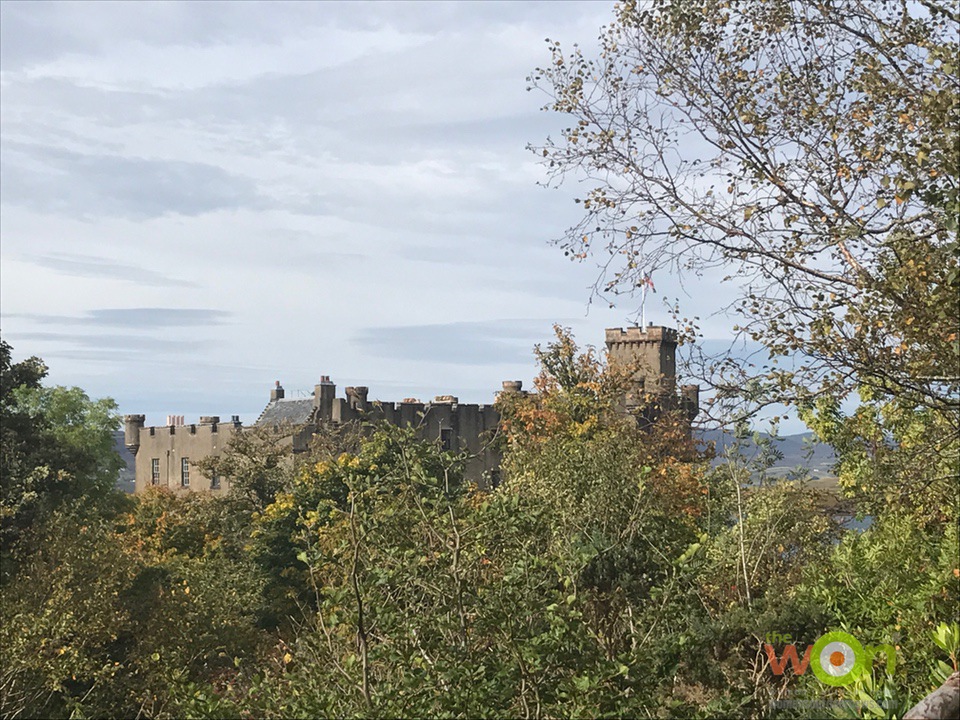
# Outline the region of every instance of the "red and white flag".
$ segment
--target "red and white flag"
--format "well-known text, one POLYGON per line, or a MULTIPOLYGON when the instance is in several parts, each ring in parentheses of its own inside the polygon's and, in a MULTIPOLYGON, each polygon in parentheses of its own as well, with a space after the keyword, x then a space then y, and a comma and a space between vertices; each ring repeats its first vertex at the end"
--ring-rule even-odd
POLYGON ((646 327, 645 305, 646 301, 647 291, 648 288, 656 292, 652 279, 651 274, 644 274, 641 284, 642 291, 641 296, 641 327, 646 327))

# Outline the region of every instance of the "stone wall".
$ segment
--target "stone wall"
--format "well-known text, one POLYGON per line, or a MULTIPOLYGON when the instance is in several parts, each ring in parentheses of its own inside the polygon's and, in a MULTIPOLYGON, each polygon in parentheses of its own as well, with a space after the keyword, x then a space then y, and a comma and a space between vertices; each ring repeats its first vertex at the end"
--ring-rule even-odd
POLYGON ((229 478, 220 478, 218 487, 214 482, 215 478, 203 476, 194 463, 204 458, 219 454, 240 426, 239 422, 220 423, 218 418, 204 418, 207 422, 189 425, 150 427, 139 426, 138 445, 130 448, 135 452, 136 479, 135 484, 136 492, 141 492, 152 486, 164 487, 178 493, 200 490, 226 493, 229 489, 229 478), (187 459, 188 485, 183 482, 183 459, 187 459), (155 468, 159 476, 155 477, 155 468))
MULTIPOLYGON (((420 439, 440 443, 445 449, 470 453, 465 478, 486 487, 497 482, 501 457, 491 443, 499 427, 500 415, 492 404, 461 404, 455 396, 437 396, 433 402, 423 403, 412 398, 399 402, 368 401, 368 387, 346 387, 343 397, 337 397, 336 386, 328 376, 322 376, 311 397, 287 399, 278 380, 270 393, 270 400, 256 423, 285 434, 295 454, 307 450, 313 434, 319 427, 363 421, 384 422, 395 426, 416 428, 420 439)), ((144 427, 144 415, 125 416, 125 443, 136 455, 136 492, 156 484, 180 493, 201 490, 225 493, 229 488, 229 478, 220 478, 215 487, 212 478, 201 476, 194 463, 208 456, 220 454, 241 426, 238 419, 222 424, 217 416, 200 417, 200 424, 144 427), (189 485, 183 485, 183 460, 187 458, 189 485), (154 460, 159 477, 154 479, 154 460)), ((698 386, 683 385, 679 395, 676 390, 676 330, 651 326, 607 329, 604 334, 610 363, 631 368, 634 383, 623 402, 625 412, 646 411, 650 423, 660 410, 682 408, 690 421, 698 413, 698 386), (653 408, 652 414, 643 409, 644 403, 653 408), (650 406, 650 397, 656 398, 655 406, 650 406)), ((503 392, 521 392, 522 384, 518 381, 503 382, 503 392)))

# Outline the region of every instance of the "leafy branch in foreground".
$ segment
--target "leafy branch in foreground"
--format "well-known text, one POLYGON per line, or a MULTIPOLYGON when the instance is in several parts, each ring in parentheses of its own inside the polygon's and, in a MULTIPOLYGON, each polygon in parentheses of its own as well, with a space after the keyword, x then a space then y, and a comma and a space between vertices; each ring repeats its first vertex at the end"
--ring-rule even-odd
MULTIPOLYGON (((956 428, 960 402, 960 275, 957 234, 960 131, 960 45, 956 31, 957 2, 729 0, 628 2, 617 4, 613 21, 601 30, 598 54, 592 59, 576 46, 568 53, 550 40, 551 64, 532 73, 529 83, 549 96, 545 108, 570 120, 560 139, 530 148, 543 159, 551 183, 574 177, 590 189, 578 200, 585 213, 559 243, 572 259, 598 256, 603 271, 594 291, 607 298, 635 292, 649 273, 661 267, 682 274, 721 271, 741 289, 730 309, 741 319, 734 330, 764 345, 771 359, 754 378, 771 401, 791 401, 827 393, 839 399, 864 386, 880 399, 895 397, 939 413, 956 428)), ((719 361, 705 371, 718 386, 744 387, 741 367, 719 361)))

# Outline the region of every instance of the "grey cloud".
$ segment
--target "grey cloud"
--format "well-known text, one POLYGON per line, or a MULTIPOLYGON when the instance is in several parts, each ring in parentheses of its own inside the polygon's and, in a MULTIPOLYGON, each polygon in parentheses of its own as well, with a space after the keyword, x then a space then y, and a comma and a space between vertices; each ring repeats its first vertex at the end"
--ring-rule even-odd
POLYGON ((24 258, 28 262, 67 275, 82 277, 123 280, 141 285, 163 287, 197 287, 195 283, 176 278, 142 267, 120 263, 103 257, 63 253, 24 258))
POLYGON ((44 212, 57 212, 85 216, 111 215, 133 219, 147 219, 174 213, 191 216, 222 209, 255 206, 258 198, 254 184, 249 180, 229 173, 219 167, 202 163, 162 160, 99 154, 86 154, 46 146, 6 141, 0 153, 0 181, 4 188, 4 202, 23 206, 44 212))
POLYGON ((3 64, 13 70, 32 63, 48 61, 69 53, 96 53, 118 37, 171 48, 195 45, 258 42, 273 43, 290 34, 325 27, 373 31, 391 28, 403 34, 457 32, 466 27, 512 28, 524 23, 541 22, 546 14, 555 25, 572 23, 585 17, 609 15, 609 9, 596 3, 516 2, 461 3, 457 2, 401 3, 368 2, 315 3, 289 2, 251 3, 222 3, 218 2, 82 4, 67 2, 20 2, 5 0, 1 4, 0 34, 3 64))
POLYGON ((304 253, 282 254, 277 257, 277 265, 283 268, 294 271, 313 274, 319 269, 328 270, 332 268, 337 269, 355 268, 359 264, 366 260, 366 256, 359 253, 328 252, 330 253, 304 253))
POLYGON ((317 234, 277 229, 270 232, 270 243, 260 241, 243 243, 239 241, 231 250, 229 262, 248 267, 276 268, 285 272, 314 274, 321 272, 354 271, 359 264, 369 262, 371 248, 362 238, 337 236, 328 237, 317 234), (345 247, 358 249, 356 251, 340 249, 345 247))
MULTIPOLYGON (((130 362, 135 362, 139 363, 143 361, 144 355, 132 350, 102 350, 79 348, 77 349, 66 349, 44 350, 43 354, 48 362, 55 362, 59 360, 69 360, 87 363, 120 364, 130 362)), ((106 388, 102 390, 96 390, 97 382, 88 381, 82 385, 92 396, 110 395, 116 391, 110 388, 106 388)))
POLYGON ((25 319, 41 324, 49 325, 119 327, 148 330, 162 328, 211 326, 223 324, 233 314, 227 311, 199 308, 122 308, 120 309, 97 309, 89 311, 78 317, 74 316, 27 314, 10 314, 6 317, 25 319))
POLYGON ((125 355, 133 354, 154 353, 195 352, 207 345, 209 341, 197 340, 173 340, 140 335, 85 334, 53 332, 22 332, 8 334, 15 341, 23 340, 37 342, 59 343, 86 349, 101 359, 109 358, 116 359, 112 351, 117 351, 125 355))
MULTIPOLYGON (((526 273, 519 273, 511 278, 503 278, 499 285, 502 290, 521 288, 526 292, 534 296, 582 303, 584 315, 588 312, 593 301, 597 302, 592 296, 592 289, 587 282, 577 281, 572 273, 565 274, 545 272, 538 268, 528 265, 526 273)), ((599 306, 606 307, 606 303, 601 301, 599 306)))
MULTIPOLYGON (((330 142, 327 147, 363 152, 365 145, 405 152, 409 133, 418 135, 418 142, 431 142, 430 134, 448 136, 432 140, 474 143, 473 130, 496 135, 498 142, 522 144, 527 138, 510 135, 510 127, 519 117, 501 119, 506 91, 514 111, 531 109, 532 121, 537 123, 536 103, 523 98, 524 77, 494 52, 490 62, 465 64, 461 62, 510 43, 502 37, 502 29, 545 24, 556 30, 587 18, 609 15, 609 8, 583 3, 375 3, 360 11, 354 3, 293 4, 219 3, 186 3, 167 6, 117 5, 108 12, 96 6, 12 4, 4 39, 19 57, 19 46, 7 38, 27 37, 30 48, 41 47, 52 57, 78 50, 94 56, 109 53, 108 41, 116 35, 176 53, 179 47, 235 46, 239 53, 254 38, 271 45, 292 37, 319 36, 335 27, 368 31, 390 30, 422 39, 424 46, 371 52, 338 65, 300 74, 268 73, 193 90, 99 89, 54 77, 32 78, 22 72, 4 93, 15 100, 87 115, 112 125, 134 122, 185 120, 223 127, 226 135, 235 134, 238 121, 249 127, 258 120, 268 124, 276 117, 317 129, 320 136, 354 134, 355 126, 363 130, 362 143, 330 142), (415 115, 425 124, 419 129, 404 124, 415 115), (443 128, 445 118, 455 123, 452 129, 443 128), (445 109, 440 117, 434 108, 445 109)), ((253 138, 270 134, 254 131, 253 138)), ((21 63, 6 66, 14 72, 21 63)))
MULTIPOLYGON (((407 88, 384 89, 372 96, 368 89, 384 84, 383 66, 412 63, 405 53, 396 52, 389 62, 379 56, 359 58, 337 67, 297 74, 272 73, 243 80, 214 84, 201 89, 103 88, 57 77, 19 78, 4 91, 8 106, 4 118, 7 134, 25 138, 72 137, 64 122, 49 122, 67 109, 71 118, 85 118, 103 128, 124 128, 134 124, 173 123, 198 126, 217 131, 210 142, 221 143, 229 153, 256 157, 271 154, 292 163, 306 158, 331 157, 348 162, 363 161, 398 164, 452 148, 523 152, 524 145, 557 129, 549 116, 537 112, 535 98, 503 116, 491 100, 490 107, 457 108, 465 98, 455 74, 435 70, 436 78, 420 78, 413 67, 406 74, 412 75, 407 88), (391 104, 402 103, 413 88, 442 97, 445 91, 434 87, 439 81, 448 86, 448 117, 425 116, 415 108, 394 109, 391 104), (310 126, 309 134, 274 135, 271 131, 278 119, 291 128, 310 126), (16 112, 25 106, 36 109, 28 114, 16 112)), ((109 148, 109 136, 80 138, 84 147, 109 148)), ((523 87, 523 78, 511 78, 503 89, 517 94, 523 87)), ((444 47, 432 48, 433 54, 443 55, 444 47)))
MULTIPOLYGON (((597 3, 557 2, 550 0, 520 2, 501 0, 500 1, 465 3, 461 2, 395 3, 371 2, 323 3, 323 21, 350 28, 371 29, 393 28, 400 31, 435 34, 460 31, 465 27, 488 27, 492 28, 515 27, 519 24, 541 21, 546 11, 557 22, 573 22, 579 18, 597 15, 597 3)), ((599 5, 609 15, 609 9, 599 5)))
POLYGON ((415 245, 402 248, 396 253, 400 257, 411 261, 447 266, 453 265, 462 266, 478 266, 495 268, 503 266, 502 250, 495 249, 481 239, 469 238, 463 238, 454 250, 450 246, 422 245, 415 245))
POLYGON ((453 323, 371 328, 364 329, 354 339, 355 344, 374 356, 392 359, 463 365, 486 365, 529 362, 533 345, 549 333, 552 321, 529 319, 453 323))
POLYGON ((41 61, 62 53, 90 49, 95 45, 91 41, 71 32, 65 27, 57 27, 53 21, 56 15, 55 3, 17 2, 0 2, 0 61, 5 69, 17 69, 34 61, 41 61))
POLYGON ((310 20, 310 16, 297 8, 304 3, 294 3, 277 12, 278 3, 270 3, 269 7, 258 3, 149 3, 83 4, 71 2, 21 2, 6 0, 0 4, 0 45, 4 67, 13 70, 33 64, 47 62, 69 54, 96 54, 108 44, 122 38, 170 48, 221 42, 253 40, 271 41, 310 20))
MULTIPOLYGON (((336 216, 342 219, 395 233, 398 228, 415 228, 418 235, 447 238, 456 237, 456 244, 472 242, 475 237, 485 243, 508 234, 515 246, 541 247, 561 230, 566 218, 556 212, 555 196, 529 184, 500 177, 480 177, 473 181, 469 170, 452 179, 463 184, 463 192, 454 193, 444 189, 445 178, 438 176, 431 180, 440 191, 435 197, 428 188, 418 192, 400 182, 372 193, 359 181, 345 182, 327 189, 326 204, 336 208, 336 216), (527 210, 520 215, 513 210, 520 202, 527 210), (551 224, 543 223, 546 213, 550 213, 551 224), (483 187, 482 193, 473 192, 473 187, 483 187)), ((289 211, 305 215, 323 215, 310 211, 321 204, 319 197, 317 202, 282 203, 289 211)))
MULTIPOLYGON (((69 121, 85 119, 94 121, 100 129, 121 128, 136 124, 187 119, 192 114, 186 101, 181 108, 174 103, 182 94, 154 88, 144 89, 103 88, 60 77, 43 76, 35 78, 20 75, 3 90, 6 103, 4 111, 5 134, 15 137, 30 138, 55 138, 61 143, 65 140, 81 143, 85 147, 120 151, 124 146, 112 138, 109 132, 95 138, 88 133, 81 135, 69 129, 69 121)), ((189 100, 191 95, 186 92, 184 99, 189 100)))
POLYGON ((517 275, 509 278, 511 282, 562 282, 563 278, 552 276, 544 277, 544 261, 551 263, 551 267, 566 264, 560 254, 546 247, 546 240, 541 234, 506 232, 478 232, 478 227, 461 228, 461 233, 446 231, 438 242, 429 244, 424 243, 410 244, 396 250, 396 255, 405 259, 419 262, 461 266, 465 265, 497 268, 499 272, 515 270, 517 275))
POLYGON ((526 149, 527 142, 538 142, 557 129, 555 120, 547 115, 536 111, 536 100, 532 97, 529 111, 502 116, 456 119, 440 122, 403 122, 401 118, 368 116, 337 130, 349 142, 340 146, 354 148, 372 159, 382 152, 382 146, 369 140, 373 137, 389 138, 390 145, 396 150, 391 155, 392 161, 415 160, 438 153, 447 153, 453 148, 459 153, 472 150, 496 153, 521 160, 532 157, 526 149))

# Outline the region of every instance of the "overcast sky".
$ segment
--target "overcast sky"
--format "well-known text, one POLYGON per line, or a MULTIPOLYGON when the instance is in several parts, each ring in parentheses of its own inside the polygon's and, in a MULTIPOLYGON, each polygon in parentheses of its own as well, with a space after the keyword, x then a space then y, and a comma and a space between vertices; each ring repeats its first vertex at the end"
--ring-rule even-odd
MULTIPOLYGON (((51 366, 51 381, 114 397, 123 412, 145 412, 151 425, 170 413, 257 416, 278 378, 291 396, 309 391, 324 373, 339 385, 370 385, 372 398, 388 400, 453 393, 465 402, 490 402, 502 379, 532 379, 532 345, 549 340, 554 321, 573 327, 579 342, 603 346, 603 327, 627 325, 638 304, 587 306, 595 268, 568 262, 550 242, 577 218, 576 185, 550 190, 536 186, 544 172, 525 145, 560 133, 564 118, 539 111, 545 98, 526 91, 525 76, 549 58, 544 38, 592 46, 613 5, 601 2, 328 3, 19 3, 6 0, 0 4, 0 154, 0 309, 3 335, 19 358, 36 353, 51 366)), ((716 307, 718 288, 699 286, 693 296, 668 277, 657 277, 658 295, 648 301, 647 319, 667 323, 662 298, 678 298, 685 315, 707 316, 716 307)), ((708 335, 722 336, 724 322, 708 323, 708 335)))

